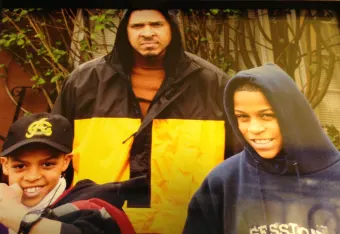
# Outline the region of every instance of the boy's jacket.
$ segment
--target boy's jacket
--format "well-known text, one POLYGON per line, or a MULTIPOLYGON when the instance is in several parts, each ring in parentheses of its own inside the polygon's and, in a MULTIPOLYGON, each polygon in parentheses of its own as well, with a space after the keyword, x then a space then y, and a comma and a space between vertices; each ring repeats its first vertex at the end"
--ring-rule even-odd
MULTIPOLYGON (((124 202, 128 197, 138 193, 139 189, 147 186, 145 177, 139 177, 134 179, 122 182, 109 183, 101 185, 99 185, 90 180, 84 180, 80 181, 73 187, 67 190, 51 205, 47 208, 43 214, 44 217, 62 222, 61 230, 61 234, 96 234, 100 233, 105 234, 134 234, 135 232, 129 219, 122 209, 124 202)), ((8 229, 0 224, 0 234, 8 234, 8 229)))

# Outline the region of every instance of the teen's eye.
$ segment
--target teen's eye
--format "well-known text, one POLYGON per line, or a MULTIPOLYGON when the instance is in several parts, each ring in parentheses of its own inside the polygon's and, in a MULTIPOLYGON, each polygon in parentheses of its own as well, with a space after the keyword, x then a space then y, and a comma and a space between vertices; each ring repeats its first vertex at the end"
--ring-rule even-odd
POLYGON ((244 114, 235 114, 236 118, 239 119, 243 119, 243 120, 248 118, 248 116, 244 114))
POLYGON ((266 120, 270 120, 276 117, 275 116, 273 113, 265 113, 261 115, 262 118, 266 120))

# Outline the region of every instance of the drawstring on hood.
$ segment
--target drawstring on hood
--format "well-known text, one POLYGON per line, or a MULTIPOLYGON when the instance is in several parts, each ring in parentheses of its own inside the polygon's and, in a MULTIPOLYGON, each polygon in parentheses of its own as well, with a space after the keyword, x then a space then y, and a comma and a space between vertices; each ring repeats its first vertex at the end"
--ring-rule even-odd
POLYGON ((256 161, 256 168, 258 183, 261 193, 261 202, 263 210, 264 217, 264 221, 266 225, 268 225, 267 210, 265 202, 265 196, 263 187, 261 183, 260 172, 258 168, 259 162, 260 161, 256 161))

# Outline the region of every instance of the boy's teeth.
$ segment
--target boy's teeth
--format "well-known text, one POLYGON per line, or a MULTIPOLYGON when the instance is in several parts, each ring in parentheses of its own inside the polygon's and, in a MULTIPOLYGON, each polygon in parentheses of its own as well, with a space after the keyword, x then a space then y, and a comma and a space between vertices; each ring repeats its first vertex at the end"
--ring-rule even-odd
POLYGON ((33 193, 39 190, 41 187, 31 187, 33 188, 28 188, 24 190, 29 193, 33 193))

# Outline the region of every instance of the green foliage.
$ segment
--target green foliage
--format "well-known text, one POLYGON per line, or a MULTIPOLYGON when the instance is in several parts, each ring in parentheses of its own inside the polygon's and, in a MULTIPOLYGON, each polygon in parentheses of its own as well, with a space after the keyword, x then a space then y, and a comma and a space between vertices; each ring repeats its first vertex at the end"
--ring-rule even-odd
POLYGON ((326 131, 326 132, 330 139, 338 150, 340 150, 340 131, 333 125, 325 125, 323 126, 326 131))
POLYGON ((73 61, 77 59, 81 63, 92 59, 94 54, 100 49, 103 43, 99 35, 103 36, 103 30, 106 29, 112 31, 117 28, 115 24, 115 17, 123 11, 110 9, 106 10, 82 10, 90 15, 90 24, 94 28, 88 28, 82 25, 76 11, 63 9, 59 10, 44 10, 40 8, 33 8, 25 9, 18 8, 14 9, 4 9, 2 13, 2 23, 3 29, 0 33, 0 49, 4 49, 12 54, 16 60, 20 62, 25 70, 31 75, 32 87, 43 89, 46 99, 52 108, 51 94, 61 91, 61 82, 68 77, 69 73, 74 69, 73 65, 73 61), (75 32, 84 35, 82 39, 74 38, 75 32), (79 46, 79 50, 70 47, 74 43, 79 46))
POLYGON ((8 51, 14 55, 17 60, 22 63, 26 70, 32 74, 31 80, 34 81, 33 88, 43 87, 47 84, 51 83, 49 79, 44 74, 49 73, 46 71, 52 71, 52 73, 58 74, 62 73, 64 79, 68 74, 68 67, 66 63, 68 53, 67 49, 67 45, 61 43, 64 32, 65 35, 65 30, 52 34, 51 28, 65 28, 63 20, 59 23, 55 22, 52 16, 44 14, 38 17, 38 16, 42 9, 29 8, 31 9, 12 9, 14 10, 4 9, 2 23, 4 25, 5 29, 0 32, 0 47, 8 51))
POLYGON ((32 114, 31 112, 24 112, 24 116, 28 116, 32 114))
POLYGON ((185 13, 188 18, 188 24, 184 23, 185 40, 186 48, 189 52, 196 54, 207 60, 215 65, 219 67, 226 72, 229 73, 230 69, 232 69, 233 59, 227 52, 221 44, 221 35, 223 32, 223 21, 228 18, 233 16, 240 16, 241 12, 235 9, 188 9, 190 10, 185 12, 185 13))

